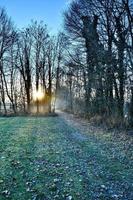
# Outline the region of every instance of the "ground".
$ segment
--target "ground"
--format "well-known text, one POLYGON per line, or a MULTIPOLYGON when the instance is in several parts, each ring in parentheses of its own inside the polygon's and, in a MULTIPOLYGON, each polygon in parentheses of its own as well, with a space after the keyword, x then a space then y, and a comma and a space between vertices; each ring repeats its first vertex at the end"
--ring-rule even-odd
POLYGON ((0 118, 0 196, 0 200, 10 199, 11 200, 73 200, 111 200, 115 199, 128 200, 133 200, 133 189, 132 136, 116 134, 109 131, 104 132, 102 129, 97 129, 88 123, 78 119, 78 120, 72 118, 67 115, 62 115, 55 117, 18 117, 0 118))

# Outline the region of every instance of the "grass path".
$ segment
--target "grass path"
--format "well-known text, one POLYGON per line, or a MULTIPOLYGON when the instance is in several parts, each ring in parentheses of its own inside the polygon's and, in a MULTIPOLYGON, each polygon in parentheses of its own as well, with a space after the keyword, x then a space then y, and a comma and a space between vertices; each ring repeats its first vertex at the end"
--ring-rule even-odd
POLYGON ((70 127, 65 120, 59 117, 48 117, 44 118, 40 117, 16 117, 14 118, 0 118, 0 200, 10 199, 11 200, 66 200, 109 200, 114 199, 129 200, 133 200, 133 195, 132 191, 133 183, 132 154, 131 151, 126 151, 127 156, 123 156, 120 160, 117 156, 117 153, 122 152, 122 145, 112 146, 111 140, 107 137, 102 138, 99 140, 88 131, 88 135, 81 134, 81 132, 75 128, 70 127))

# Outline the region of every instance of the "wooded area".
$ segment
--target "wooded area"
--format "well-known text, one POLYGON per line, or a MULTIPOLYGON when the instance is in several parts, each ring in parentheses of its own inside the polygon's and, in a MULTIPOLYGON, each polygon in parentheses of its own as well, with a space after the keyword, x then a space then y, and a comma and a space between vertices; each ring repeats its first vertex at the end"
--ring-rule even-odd
POLYGON ((1 3, 9 10, 9 14, 5 8, 0 7, 0 200, 4 200, 8 199, 13 200, 133 200, 133 79, 133 0, 61 0, 55 1, 43 0, 32 0, 12 1, 8 0, 1 3), (33 16, 34 19, 46 18, 50 26, 51 20, 53 26, 57 30, 55 17, 59 23, 58 14, 62 8, 66 8, 62 14, 62 25, 61 30, 54 34, 43 21, 39 21, 31 20, 27 26, 19 29, 22 25, 28 23, 29 16, 33 16), (20 22, 17 28, 9 15, 10 11, 13 18, 20 22))
POLYGON ((120 124, 124 123, 131 126, 133 125, 133 4, 132 0, 74 0, 64 14, 64 31, 55 36, 51 36, 46 25, 42 22, 38 22, 32 21, 29 26, 19 31, 14 25, 12 21, 8 16, 3 8, 0 9, 0 108, 1 112, 7 114, 9 109, 7 105, 10 104, 10 112, 18 113, 33 112, 53 112, 56 108, 65 110, 89 118, 95 118, 100 121, 104 120, 112 124, 120 124), (37 97, 37 91, 39 94, 37 97))

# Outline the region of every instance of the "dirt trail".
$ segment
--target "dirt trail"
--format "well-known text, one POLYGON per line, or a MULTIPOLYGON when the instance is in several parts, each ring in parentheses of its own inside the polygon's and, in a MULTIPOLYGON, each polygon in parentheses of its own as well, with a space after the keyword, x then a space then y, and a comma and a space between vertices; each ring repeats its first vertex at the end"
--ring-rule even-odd
POLYGON ((91 132, 99 132, 103 131, 103 128, 102 127, 94 126, 95 125, 91 123, 86 119, 81 118, 73 114, 68 113, 64 112, 58 111, 59 116, 67 122, 68 124, 69 125, 75 128, 76 129, 78 129, 81 133, 82 131, 82 136, 84 133, 91 132))

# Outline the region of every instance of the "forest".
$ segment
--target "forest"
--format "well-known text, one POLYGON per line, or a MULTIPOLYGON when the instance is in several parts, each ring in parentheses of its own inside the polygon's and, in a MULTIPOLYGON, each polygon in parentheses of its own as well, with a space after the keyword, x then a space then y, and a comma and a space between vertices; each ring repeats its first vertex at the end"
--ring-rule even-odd
POLYGON ((64 21, 64 26, 63 31, 54 36, 49 33, 47 25, 43 22, 32 21, 29 25, 21 30, 17 29, 3 8, 0 9, 0 110, 6 114, 10 111, 15 113, 26 112, 53 112, 56 107, 88 118, 93 118, 101 122, 104 120, 114 125, 124 123, 133 126, 133 34, 133 5, 131 0, 79 0, 73 1, 63 15, 64 21), (37 99, 37 92, 39 97, 37 99))
MULTIPOLYGON (((45 21, 31 20, 28 25, 23 28, 18 28, 6 10, 6 8, 0 7, 0 200, 112 200, 133 200, 133 81, 133 0, 71 0, 62 13, 62 23, 61 30, 54 34, 45 21)), ((54 5, 49 1, 32 0, 33 4, 28 4, 29 1, 23 0, 21 3, 25 2, 28 11, 36 18, 36 14, 33 13, 33 8, 41 10, 42 4, 47 1, 46 7, 42 8, 49 13, 53 22, 52 8, 57 9, 56 4, 61 0, 55 1, 54 5)), ((12 4, 18 8, 18 1, 13 0, 12 4)), ((20 9, 24 9, 23 18, 26 13, 26 7, 20 9)), ((17 10, 15 14, 17 17, 17 10)))

